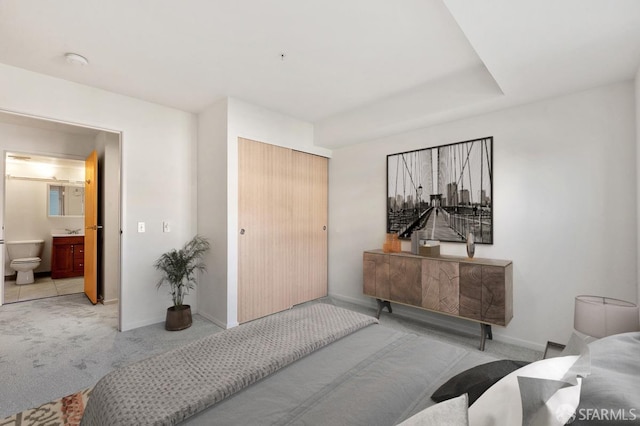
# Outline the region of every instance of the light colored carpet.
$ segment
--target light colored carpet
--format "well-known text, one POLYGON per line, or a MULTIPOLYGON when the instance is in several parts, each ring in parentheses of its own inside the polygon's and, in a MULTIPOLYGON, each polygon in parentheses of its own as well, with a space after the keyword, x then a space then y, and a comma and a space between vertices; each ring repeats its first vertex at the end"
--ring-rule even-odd
POLYGON ((207 335, 221 331, 220 327, 195 314, 191 328, 178 332, 166 331, 161 323, 125 332, 117 332, 117 305, 92 305, 84 294, 69 295, 0 306, 0 410, 0 418, 28 409, 92 386, 105 374, 118 367, 182 345, 207 335))
MULTIPOLYGON (((117 305, 92 305, 82 293, 0 306, 0 418, 37 406, 95 385, 102 376, 118 367, 177 347, 210 334, 222 331, 220 327, 195 314, 191 328, 177 332, 166 331, 161 323, 125 332, 117 332, 117 305)), ((422 334, 465 347, 470 350, 476 350, 479 340, 478 335, 470 335, 437 328, 424 323, 384 312, 379 322, 388 327, 417 334, 422 334)), ((518 359, 531 361, 543 357, 539 352, 491 341, 487 343, 486 351, 502 358, 518 359)), ((376 314, 374 309, 326 298, 320 301, 371 315, 376 314)))

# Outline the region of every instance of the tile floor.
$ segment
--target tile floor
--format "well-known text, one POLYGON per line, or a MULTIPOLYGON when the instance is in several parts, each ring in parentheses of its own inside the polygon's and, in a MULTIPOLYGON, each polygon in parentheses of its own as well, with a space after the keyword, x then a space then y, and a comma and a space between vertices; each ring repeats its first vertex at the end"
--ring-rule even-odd
POLYGON ((15 281, 4 281, 4 303, 12 303, 44 298, 84 292, 84 277, 60 279, 53 279, 49 277, 36 278, 33 284, 16 285, 15 281))

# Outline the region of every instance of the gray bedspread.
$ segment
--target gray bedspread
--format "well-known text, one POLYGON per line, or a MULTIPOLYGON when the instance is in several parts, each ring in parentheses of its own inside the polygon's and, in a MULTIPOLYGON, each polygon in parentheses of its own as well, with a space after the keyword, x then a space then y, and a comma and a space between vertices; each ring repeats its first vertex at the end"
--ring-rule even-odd
POLYGON ((594 426, 599 425, 640 425, 640 332, 634 332, 611 336, 589 343, 591 362, 591 374, 583 379, 580 400, 575 420, 572 425, 594 426))
POLYGON ((116 370, 103 377, 94 387, 83 416, 82 425, 163 425, 174 424, 220 401, 276 371, 324 346, 368 325, 376 323, 376 319, 351 311, 324 304, 316 304, 274 315, 204 338, 178 349, 164 353, 116 370))
POLYGON ((397 331, 380 325, 375 325, 360 330, 319 350, 185 421, 189 425, 327 425, 336 426, 345 425, 388 426, 396 424, 427 407, 434 404, 430 399, 431 394, 450 377, 473 366, 497 359, 474 349, 469 350, 433 339, 397 331))

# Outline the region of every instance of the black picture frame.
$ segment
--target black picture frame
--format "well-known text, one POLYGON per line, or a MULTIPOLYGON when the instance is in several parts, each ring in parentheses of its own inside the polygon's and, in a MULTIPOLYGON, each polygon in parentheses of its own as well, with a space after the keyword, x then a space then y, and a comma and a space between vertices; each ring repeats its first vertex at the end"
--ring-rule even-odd
POLYGON ((417 230, 426 230, 429 239, 441 241, 466 243, 469 233, 473 233, 475 244, 493 244, 493 136, 481 138, 410 151, 387 155, 387 210, 386 219, 387 233, 397 233, 401 239, 410 239, 413 232, 417 230))

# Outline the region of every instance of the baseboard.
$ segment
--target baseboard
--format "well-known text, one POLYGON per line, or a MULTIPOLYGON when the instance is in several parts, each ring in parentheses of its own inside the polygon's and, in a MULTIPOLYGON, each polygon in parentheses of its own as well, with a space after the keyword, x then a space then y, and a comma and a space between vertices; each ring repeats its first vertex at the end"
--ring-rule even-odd
MULTIPOLYGON (((440 328, 449 329, 473 335, 481 333, 476 323, 447 316, 447 315, 433 313, 416 308, 412 308, 404 305, 392 302, 393 313, 404 317, 421 322, 425 322, 440 328)), ((377 302, 372 298, 368 297, 361 299, 332 294, 331 297, 358 305, 377 309, 377 302)))
POLYGON ((229 324, 229 325, 222 321, 210 315, 198 312, 198 316, 199 315, 208 320, 212 322, 223 329, 227 329, 232 328, 238 326, 238 323, 233 324, 229 324))
POLYGON ((138 328, 165 322, 166 320, 166 314, 164 317, 151 319, 143 321, 134 322, 129 324, 124 324, 121 322, 121 332, 132 330, 138 328))
MULTIPOLYGON (((467 334, 476 335, 480 336, 480 329, 477 323, 459 318, 452 317, 442 314, 433 313, 415 308, 410 307, 392 302, 393 313, 414 320, 427 323, 440 328, 460 332, 467 334)), ((545 345, 525 340, 502 334, 499 327, 492 327, 493 340, 542 352, 545 348, 545 345)), ((375 299, 369 297, 357 298, 330 293, 328 297, 369 308, 377 309, 377 303, 375 299)))
POLYGON ((117 299, 104 300, 102 301, 103 305, 107 305, 116 304, 119 302, 119 299, 115 298, 117 299))
MULTIPOLYGON (((122 325, 122 331, 127 331, 132 330, 137 328, 165 322, 166 316, 161 318, 148 320, 144 321, 136 322, 130 324, 122 325)), ((224 329, 231 328, 238 326, 238 323, 228 325, 222 322, 217 319, 205 314, 193 310, 192 307, 192 313, 199 315, 208 320, 212 322, 218 326, 224 329)))
MULTIPOLYGON (((541 352, 545 352, 544 351, 546 347, 546 344, 541 344, 520 339, 509 336, 501 335, 503 334, 498 334, 500 340, 506 343, 534 350, 541 352)), ((494 330, 494 339, 496 334, 494 330)))

